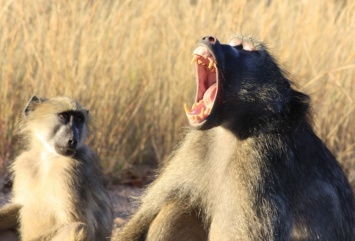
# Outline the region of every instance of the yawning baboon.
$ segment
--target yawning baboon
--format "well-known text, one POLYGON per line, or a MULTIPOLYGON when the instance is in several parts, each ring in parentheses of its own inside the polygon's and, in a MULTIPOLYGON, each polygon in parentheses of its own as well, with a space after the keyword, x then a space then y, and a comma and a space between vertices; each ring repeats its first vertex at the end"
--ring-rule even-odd
POLYGON ((288 78, 276 63, 263 44, 251 38, 238 37, 233 39, 227 44, 221 44, 214 36, 206 36, 198 44, 192 61, 196 63, 197 83, 197 92, 195 102, 191 109, 185 106, 187 117, 192 128, 143 196, 138 210, 123 228, 115 234, 113 240, 128 241, 148 240, 153 241, 188 241, 197 240, 224 241, 239 240, 243 241, 278 240, 323 240, 336 241, 355 240, 355 199, 346 177, 331 153, 313 131, 310 114, 309 97, 293 88, 288 78))

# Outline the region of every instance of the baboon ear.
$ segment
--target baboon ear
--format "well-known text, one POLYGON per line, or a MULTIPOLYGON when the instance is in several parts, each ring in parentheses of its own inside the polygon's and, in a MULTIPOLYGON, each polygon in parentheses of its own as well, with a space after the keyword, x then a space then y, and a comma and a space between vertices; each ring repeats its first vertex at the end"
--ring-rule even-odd
POLYGON ((29 113, 35 109, 36 105, 38 105, 38 104, 43 102, 47 100, 47 99, 42 98, 35 95, 33 95, 28 102, 25 107, 23 111, 23 115, 26 116, 28 116, 29 113))

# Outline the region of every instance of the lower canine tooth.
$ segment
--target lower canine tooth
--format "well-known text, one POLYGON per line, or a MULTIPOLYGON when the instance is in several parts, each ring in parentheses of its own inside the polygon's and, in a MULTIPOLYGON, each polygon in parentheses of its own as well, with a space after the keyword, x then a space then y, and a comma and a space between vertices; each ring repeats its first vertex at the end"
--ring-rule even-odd
POLYGON ((185 102, 184 107, 186 113, 190 113, 191 111, 190 109, 189 111, 187 104, 185 102))
POLYGON ((204 107, 202 107, 200 114, 200 118, 203 119, 205 115, 204 114, 204 107))

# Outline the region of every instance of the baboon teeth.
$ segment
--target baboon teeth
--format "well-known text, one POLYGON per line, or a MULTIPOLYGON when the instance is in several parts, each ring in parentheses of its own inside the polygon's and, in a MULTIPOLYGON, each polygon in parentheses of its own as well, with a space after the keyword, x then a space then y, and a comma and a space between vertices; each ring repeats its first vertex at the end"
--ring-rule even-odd
MULTIPOLYGON (((190 110, 189 109, 186 103, 185 102, 184 107, 186 113, 190 113, 192 111, 190 110)), ((193 108, 194 108, 194 107, 193 106, 193 108)))
POLYGON ((194 55, 193 60, 192 58, 191 64, 192 64, 197 61, 198 57, 197 55, 194 55))
POLYGON ((203 46, 198 46, 193 53, 193 57, 191 63, 195 63, 197 78, 197 91, 196 95, 195 102, 190 109, 185 103, 184 109, 189 120, 190 124, 195 125, 199 124, 205 121, 211 113, 215 98, 216 94, 217 70, 217 64, 215 60, 211 51, 207 47, 203 46))
POLYGON ((192 65, 195 61, 196 62, 200 65, 207 67, 207 69, 211 71, 212 72, 214 72, 216 68, 216 64, 214 58, 211 56, 205 55, 203 56, 196 54, 195 53, 191 62, 192 65))
POLYGON ((209 63, 208 68, 212 70, 212 67, 216 66, 215 65, 214 59, 210 57, 208 58, 210 62, 209 63))
POLYGON ((211 111, 211 109, 205 106, 205 104, 203 100, 201 100, 197 103, 195 103, 193 104, 191 109, 190 110, 185 102, 184 106, 185 112, 190 122, 195 123, 199 123, 204 120, 208 117, 211 111))
POLYGON ((204 111, 204 107, 202 107, 199 117, 202 119, 204 119, 205 116, 204 111))

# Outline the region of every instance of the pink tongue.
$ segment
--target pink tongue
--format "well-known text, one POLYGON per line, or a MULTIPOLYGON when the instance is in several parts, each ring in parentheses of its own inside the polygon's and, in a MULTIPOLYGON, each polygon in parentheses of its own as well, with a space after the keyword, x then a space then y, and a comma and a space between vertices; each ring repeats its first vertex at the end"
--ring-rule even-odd
POLYGON ((216 83, 214 84, 208 88, 204 94, 203 99, 204 102, 206 107, 212 109, 214 100, 215 99, 216 91, 217 90, 216 87, 216 83))

